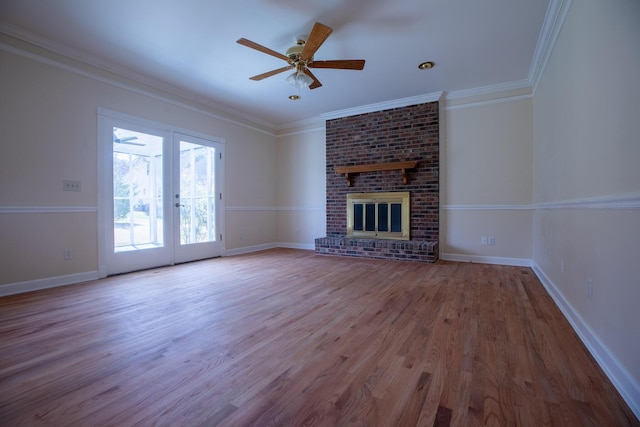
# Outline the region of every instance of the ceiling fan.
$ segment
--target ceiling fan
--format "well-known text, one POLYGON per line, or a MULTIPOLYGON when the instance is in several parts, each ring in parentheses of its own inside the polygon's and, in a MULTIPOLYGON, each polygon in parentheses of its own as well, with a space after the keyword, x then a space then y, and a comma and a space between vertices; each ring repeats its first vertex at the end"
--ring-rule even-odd
POLYGON ((288 49, 284 55, 244 38, 238 39, 237 43, 283 60, 287 62, 287 66, 250 77, 251 80, 258 81, 289 70, 295 71, 287 79, 288 83, 298 88, 308 87, 314 89, 323 86, 309 69, 314 68, 360 70, 364 68, 365 60, 325 60, 317 61, 313 59, 315 53, 333 31, 330 27, 316 21, 309 36, 298 36, 294 39, 296 44, 288 49))

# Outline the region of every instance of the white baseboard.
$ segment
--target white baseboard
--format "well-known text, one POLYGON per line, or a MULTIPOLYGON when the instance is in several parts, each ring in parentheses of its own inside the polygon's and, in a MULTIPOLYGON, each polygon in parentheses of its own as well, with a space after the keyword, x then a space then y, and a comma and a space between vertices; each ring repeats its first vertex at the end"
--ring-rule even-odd
POLYGON ((244 254, 254 252, 270 249, 279 248, 301 249, 304 250, 315 250, 315 244, 287 243, 289 242, 279 242, 275 243, 250 246, 228 250, 225 251, 225 256, 231 256, 244 254))
POLYGON ((622 365, 611 351, 604 345, 593 331, 539 266, 534 261, 531 267, 549 294, 555 302, 589 351, 628 405, 636 417, 640 419, 640 382, 633 378, 626 368, 622 365))
POLYGON ((0 297, 5 296, 33 291, 68 285, 98 279, 98 271, 88 271, 90 272, 79 273, 68 275, 34 280, 14 283, 4 285, 0 285, 0 297))
POLYGON ((305 250, 315 250, 315 244, 307 244, 295 243, 279 242, 275 245, 280 248, 300 249, 305 250))
POLYGON ((254 252, 270 249, 277 248, 277 244, 273 243, 268 244, 264 244, 244 247, 232 249, 226 249, 223 256, 231 256, 244 254, 254 252))
POLYGON ((469 262, 476 263, 501 265, 516 266, 531 267, 532 263, 531 259, 486 256, 472 255, 459 254, 441 253, 440 259, 448 261, 469 262))

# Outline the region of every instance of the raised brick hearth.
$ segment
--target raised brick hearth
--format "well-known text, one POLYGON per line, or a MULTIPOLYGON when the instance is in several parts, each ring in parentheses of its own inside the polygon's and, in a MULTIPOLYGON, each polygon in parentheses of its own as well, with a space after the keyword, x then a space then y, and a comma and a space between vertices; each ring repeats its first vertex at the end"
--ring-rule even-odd
POLYGON ((411 240, 407 241, 399 240, 368 239, 337 237, 324 237, 316 239, 316 252, 322 254, 388 259, 408 261, 435 262, 438 258, 438 241, 421 241, 411 240))
POLYGON ((330 120, 326 124, 326 161, 327 235, 315 240, 316 253, 431 262, 438 260, 439 217, 439 102, 421 104, 330 120), (391 192, 394 191, 410 191, 410 241, 347 238, 346 194, 353 193, 391 192), (344 175, 335 173, 335 167, 409 161, 418 161, 416 169, 407 171, 407 183, 403 184, 402 174, 398 170, 365 172, 352 175, 352 187, 348 186, 344 175))

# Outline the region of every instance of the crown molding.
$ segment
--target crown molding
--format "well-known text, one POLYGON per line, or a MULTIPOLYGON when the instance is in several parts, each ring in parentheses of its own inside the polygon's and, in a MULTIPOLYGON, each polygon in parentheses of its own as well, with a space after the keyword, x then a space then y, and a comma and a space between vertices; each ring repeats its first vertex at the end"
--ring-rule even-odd
POLYGON ((479 97, 488 97, 493 99, 512 96, 514 92, 519 95, 530 92, 531 86, 529 80, 522 80, 518 81, 515 81, 480 87, 448 92, 447 92, 446 97, 447 101, 461 101, 465 104, 469 99, 472 103, 479 97))
POLYGON ((538 40, 530 68, 528 78, 533 88, 534 93, 542 77, 547 64, 571 6, 573 0, 551 0, 548 8, 538 40))
POLYGON ((221 120, 274 136, 276 127, 274 123, 268 122, 245 113, 222 105, 214 104, 208 99, 196 96, 189 92, 179 90, 175 87, 160 81, 107 64, 93 56, 52 42, 0 21, 0 35, 4 35, 11 40, 0 40, 0 49, 43 63, 50 65, 96 80, 147 96, 221 120))
MULTIPOLYGON (((296 133, 295 131, 291 132, 290 129, 307 128, 316 128, 320 125, 324 126, 324 123, 328 120, 381 111, 395 108, 399 108, 431 102, 440 101, 443 99, 444 92, 436 92, 434 93, 421 95, 376 103, 324 113, 314 117, 286 124, 279 127, 282 130, 287 130, 288 134, 296 133)), ((278 136, 282 136, 286 133, 279 133, 278 136)))
POLYGON ((527 99, 532 99, 532 93, 522 94, 508 94, 501 93, 500 95, 496 94, 492 97, 489 96, 492 94, 486 94, 485 99, 481 100, 471 100, 467 99, 463 102, 452 105, 449 104, 445 105, 445 110, 448 111, 466 108, 483 106, 488 105, 500 103, 511 102, 527 99))
POLYGON ((326 128, 324 120, 318 119, 317 118, 312 121, 303 125, 299 125, 295 127, 287 127, 287 126, 280 128, 276 135, 278 137, 283 137, 308 133, 319 132, 324 132, 326 128))
POLYGON ((427 94, 410 97, 377 103, 351 108, 321 114, 319 117, 326 121, 327 120, 374 112, 420 104, 431 102, 440 101, 444 93, 445 92, 437 92, 435 93, 427 94))
POLYGON ((532 88, 528 80, 522 80, 520 81, 510 82, 494 85, 468 89, 450 92, 446 94, 446 101, 444 106, 446 110, 451 110, 497 103, 515 101, 521 99, 527 99, 532 97, 532 88))
POLYGON ((431 102, 439 101, 443 103, 446 110, 502 102, 532 98, 532 86, 528 79, 517 81, 450 92, 440 92, 393 100, 330 112, 312 118, 290 123, 279 128, 288 130, 277 135, 300 133, 290 129, 316 127, 328 120, 363 114, 431 102))

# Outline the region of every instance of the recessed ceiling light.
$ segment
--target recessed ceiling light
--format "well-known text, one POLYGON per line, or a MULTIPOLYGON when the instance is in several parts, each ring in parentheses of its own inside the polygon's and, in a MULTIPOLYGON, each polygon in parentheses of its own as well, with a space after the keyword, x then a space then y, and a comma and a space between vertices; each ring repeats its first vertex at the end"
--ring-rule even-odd
POLYGON ((423 62, 418 65, 418 68, 422 70, 434 68, 435 64, 433 61, 425 61, 427 62, 423 62))
POLYGON ((291 100, 299 100, 301 97, 298 95, 290 95, 288 98, 291 100))

